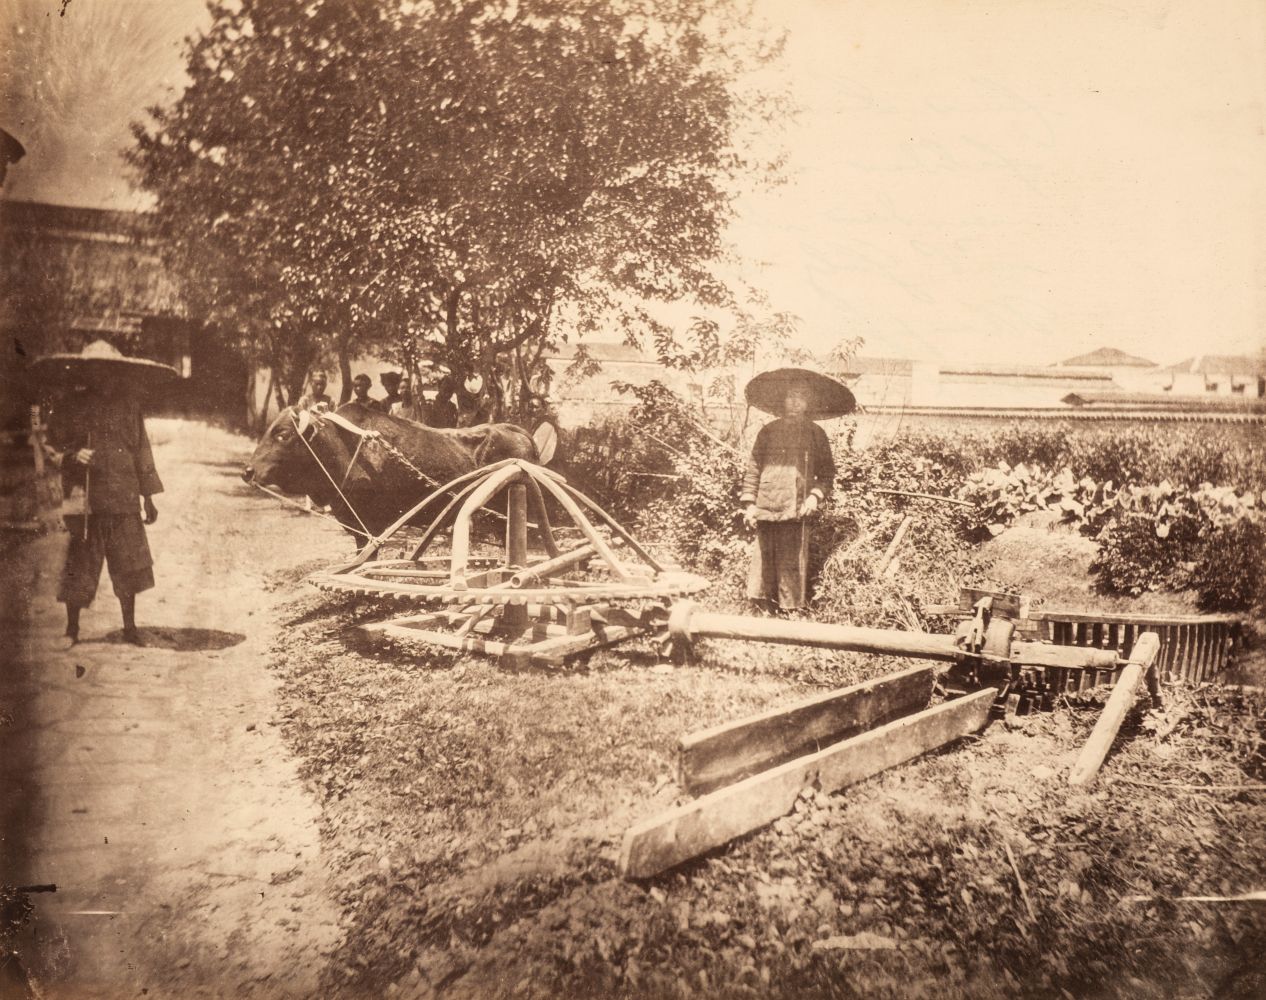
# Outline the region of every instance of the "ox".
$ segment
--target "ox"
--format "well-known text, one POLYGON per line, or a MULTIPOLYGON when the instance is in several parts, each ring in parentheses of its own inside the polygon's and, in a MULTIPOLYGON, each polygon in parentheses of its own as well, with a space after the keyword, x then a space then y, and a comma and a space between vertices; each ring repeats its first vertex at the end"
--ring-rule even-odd
POLYGON ((282 410, 259 442, 243 475, 244 481, 294 494, 307 494, 316 504, 327 505, 350 533, 363 535, 362 528, 377 535, 438 486, 474 469, 513 457, 536 462, 537 452, 529 434, 517 425, 498 423, 459 429, 437 429, 351 402, 339 408, 333 419, 327 414, 288 407, 282 410), (423 480, 385 446, 384 442, 397 449, 430 480, 423 480))

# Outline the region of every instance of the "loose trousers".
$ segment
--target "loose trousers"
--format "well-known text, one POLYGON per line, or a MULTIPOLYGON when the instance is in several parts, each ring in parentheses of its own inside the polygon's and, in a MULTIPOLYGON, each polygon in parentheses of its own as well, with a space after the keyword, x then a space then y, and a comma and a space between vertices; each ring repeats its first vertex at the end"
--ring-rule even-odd
POLYGON ((809 537, 807 522, 801 519, 781 522, 759 521, 756 525, 757 534, 747 584, 747 598, 755 600, 764 600, 776 603, 786 611, 807 607, 807 592, 809 537))
POLYGON ((152 588, 155 584, 152 568, 152 560, 143 523, 139 514, 117 514, 103 513, 87 515, 87 533, 85 538, 85 515, 68 515, 64 517, 70 540, 58 594, 59 602, 78 607, 88 607, 95 597, 103 562, 107 565, 115 595, 121 598, 152 588))

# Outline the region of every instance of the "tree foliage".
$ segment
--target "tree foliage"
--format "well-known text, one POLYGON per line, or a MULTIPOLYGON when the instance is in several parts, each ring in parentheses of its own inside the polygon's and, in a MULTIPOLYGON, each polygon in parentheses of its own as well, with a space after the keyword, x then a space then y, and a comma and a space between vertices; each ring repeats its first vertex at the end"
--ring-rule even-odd
POLYGON ((212 6, 213 26, 190 44, 188 89, 171 106, 152 108, 129 156, 143 187, 154 193, 173 268, 184 277, 193 309, 237 331, 259 360, 281 371, 292 393, 317 358, 376 348, 404 360, 430 360, 454 372, 524 384, 547 348, 569 332, 619 332, 635 343, 649 334, 667 351, 673 341, 647 304, 686 301, 707 310, 736 307, 739 298, 720 275, 732 198, 746 180, 776 177, 776 166, 745 151, 744 129, 773 109, 734 87, 735 75, 774 56, 777 47, 744 30, 747 0, 492 0, 438 0, 390 5, 373 0, 243 0, 212 6))

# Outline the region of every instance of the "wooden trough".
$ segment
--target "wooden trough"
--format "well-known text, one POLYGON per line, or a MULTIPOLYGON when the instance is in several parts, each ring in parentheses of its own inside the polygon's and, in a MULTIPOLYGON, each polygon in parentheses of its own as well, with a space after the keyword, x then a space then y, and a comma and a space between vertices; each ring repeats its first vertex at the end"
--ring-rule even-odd
POLYGON ((678 781, 695 799, 644 821, 626 831, 619 861, 621 873, 629 879, 650 878, 765 825, 790 811, 805 788, 834 792, 985 728, 1018 672, 1030 668, 1120 673, 1116 688, 1070 775, 1073 784, 1087 784, 1097 773, 1143 681, 1154 691, 1159 640, 1155 634, 1141 635, 1126 663, 1107 650, 1013 642, 1011 623, 994 622, 976 648, 964 648, 961 638, 700 613, 687 601, 679 601, 670 612, 670 633, 676 642, 689 645, 700 636, 779 642, 951 661, 973 679, 992 678, 977 689, 934 704, 937 670, 931 666, 916 667, 682 737, 678 749, 678 781))
MULTIPOLYGON (((1135 643, 1147 632, 1155 633, 1160 641, 1157 658, 1158 674, 1163 681, 1196 684, 1209 680, 1228 666, 1240 646, 1243 623, 1239 616, 1227 614, 1180 615, 1116 614, 1094 611, 1036 607, 1033 595, 1009 594, 974 588, 961 588, 957 604, 926 607, 926 613, 956 617, 970 617, 978 600, 992 598, 994 613, 1013 619, 1020 638, 1064 646, 1107 649, 1129 658, 1135 643)), ((1103 679, 1092 674, 1060 674, 1052 671, 1047 682, 1059 692, 1097 685, 1103 679)))

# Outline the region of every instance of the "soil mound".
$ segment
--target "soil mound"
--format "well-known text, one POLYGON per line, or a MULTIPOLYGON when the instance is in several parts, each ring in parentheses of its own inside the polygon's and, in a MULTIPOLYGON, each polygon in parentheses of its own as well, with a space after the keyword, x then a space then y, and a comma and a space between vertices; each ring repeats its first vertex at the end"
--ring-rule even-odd
POLYGON ((1194 592, 1144 594, 1138 597, 1098 593, 1091 568, 1098 548, 1096 541, 1052 520, 1029 517, 1021 520, 985 545, 982 554, 983 569, 995 582, 1042 599, 1046 606, 1080 610, 1100 610, 1107 613, 1196 614, 1198 610, 1194 592))

